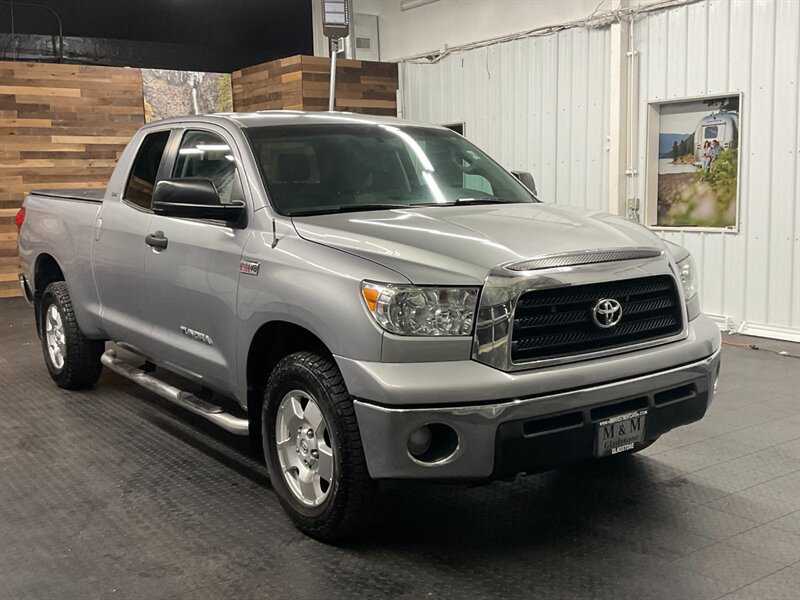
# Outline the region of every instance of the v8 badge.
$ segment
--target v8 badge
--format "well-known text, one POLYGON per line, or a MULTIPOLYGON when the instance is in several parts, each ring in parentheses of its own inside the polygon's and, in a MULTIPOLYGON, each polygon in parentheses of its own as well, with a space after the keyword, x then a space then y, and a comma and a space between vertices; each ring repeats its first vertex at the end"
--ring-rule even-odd
POLYGON ((258 275, 260 267, 260 263, 255 261, 248 260, 242 259, 240 262, 240 273, 256 276, 258 275))

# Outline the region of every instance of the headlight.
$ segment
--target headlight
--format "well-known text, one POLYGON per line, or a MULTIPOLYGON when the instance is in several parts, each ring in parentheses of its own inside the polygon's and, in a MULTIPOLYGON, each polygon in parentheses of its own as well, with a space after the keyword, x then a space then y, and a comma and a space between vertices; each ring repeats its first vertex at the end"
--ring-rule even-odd
POLYGON ((382 328, 392 333, 413 336, 452 336, 471 335, 479 288, 455 287, 437 287, 385 284, 364 281, 361 285, 362 296, 369 311, 382 328))
POLYGON ((688 255, 687 257, 677 263, 678 273, 684 292, 684 296, 686 301, 692 298, 697 292, 697 279, 698 281, 697 271, 695 264, 691 255, 688 255))

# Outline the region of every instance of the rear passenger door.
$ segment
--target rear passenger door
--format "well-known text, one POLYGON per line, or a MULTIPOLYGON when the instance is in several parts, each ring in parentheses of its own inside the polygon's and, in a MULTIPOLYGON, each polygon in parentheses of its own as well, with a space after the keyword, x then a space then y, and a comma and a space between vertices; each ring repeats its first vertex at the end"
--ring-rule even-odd
POLYGON ((151 351, 149 306, 145 281, 145 239, 152 216, 151 206, 152 192, 165 167, 165 156, 172 131, 168 128, 147 133, 142 139, 123 188, 119 190, 109 190, 112 196, 104 202, 96 225, 92 257, 95 279, 102 306, 102 318, 106 331, 113 340, 126 343, 148 355, 151 351))
MULTIPOLYGON (((242 226, 234 227, 222 222, 153 215, 148 232, 168 239, 166 248, 148 248, 145 262, 152 334, 157 347, 157 357, 180 372, 206 382, 216 390, 232 392, 235 379, 237 296, 240 261, 248 230, 242 226)), ((237 168, 241 158, 232 138, 223 129, 210 126, 206 128, 191 128, 179 131, 180 141, 171 163, 169 178, 207 178, 215 185, 222 202, 244 201, 251 207, 250 199, 245 197, 242 169, 237 168)))

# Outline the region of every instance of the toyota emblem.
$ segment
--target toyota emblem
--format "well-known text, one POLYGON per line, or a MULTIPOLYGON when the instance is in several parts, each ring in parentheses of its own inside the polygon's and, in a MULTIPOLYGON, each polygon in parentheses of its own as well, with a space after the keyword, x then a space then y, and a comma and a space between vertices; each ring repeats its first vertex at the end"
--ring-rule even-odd
POLYGON ((622 308, 620 302, 615 299, 602 298, 596 302, 592 310, 592 316, 595 324, 602 329, 606 329, 611 328, 617 325, 621 319, 622 315, 622 308))

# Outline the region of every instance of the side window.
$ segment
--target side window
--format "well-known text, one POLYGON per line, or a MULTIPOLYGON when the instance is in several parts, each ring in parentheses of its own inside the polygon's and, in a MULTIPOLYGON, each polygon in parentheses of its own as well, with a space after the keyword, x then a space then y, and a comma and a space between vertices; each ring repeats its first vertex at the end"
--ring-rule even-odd
POLYGON ((196 177, 210 179, 214 184, 219 194, 222 203, 227 204, 233 201, 244 200, 244 196, 231 149, 225 140, 216 134, 205 131, 189 130, 184 135, 179 149, 172 176, 174 178, 196 177))
POLYGON ((126 201, 146 209, 150 208, 152 196, 159 167, 170 133, 169 131, 159 131, 147 135, 141 145, 135 159, 123 197, 126 201))

